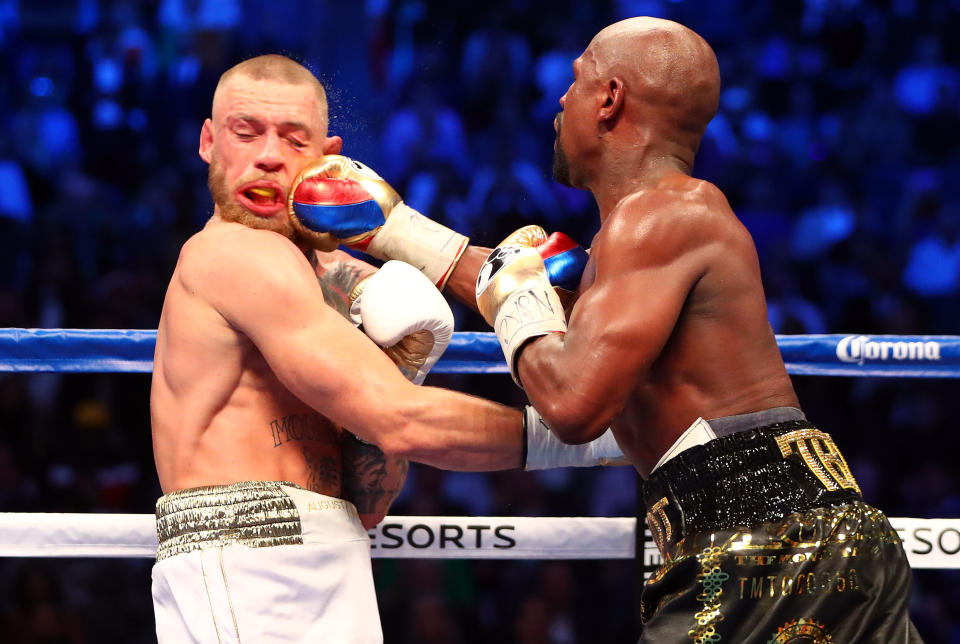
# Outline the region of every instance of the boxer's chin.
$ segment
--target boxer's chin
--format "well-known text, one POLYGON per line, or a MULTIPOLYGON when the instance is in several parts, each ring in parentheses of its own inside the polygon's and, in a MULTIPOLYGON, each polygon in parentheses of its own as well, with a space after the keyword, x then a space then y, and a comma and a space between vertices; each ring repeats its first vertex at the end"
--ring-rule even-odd
POLYGON ((275 232, 289 239, 294 240, 295 232, 288 216, 284 213, 279 213, 269 217, 260 216, 250 211, 235 200, 218 163, 214 160, 210 163, 208 175, 208 186, 219 216, 224 220, 242 224, 248 227, 275 232))
POLYGON ((237 222, 250 228, 273 231, 291 240, 295 239, 295 232, 287 216, 282 214, 270 217, 265 217, 255 214, 234 201, 219 202, 215 200, 221 218, 227 221, 237 222))
POLYGON ((553 178, 558 182, 569 187, 574 187, 571 181, 569 163, 558 137, 554 146, 554 156, 552 170, 553 178))

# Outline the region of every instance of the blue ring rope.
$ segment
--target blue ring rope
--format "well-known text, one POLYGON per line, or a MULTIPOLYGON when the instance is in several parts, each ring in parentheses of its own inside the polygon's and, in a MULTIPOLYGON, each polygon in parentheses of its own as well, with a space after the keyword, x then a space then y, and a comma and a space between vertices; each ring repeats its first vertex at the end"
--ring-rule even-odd
MULTIPOLYGON (((960 378, 960 336, 834 335, 783 335, 776 338, 790 374, 801 375, 947 378, 960 378)), ((42 329, 2 328, 0 332, 0 372, 117 373, 151 373, 156 330, 69 329, 42 329)), ((433 369, 433 373, 508 373, 498 341, 493 333, 458 332, 443 357, 433 369)))

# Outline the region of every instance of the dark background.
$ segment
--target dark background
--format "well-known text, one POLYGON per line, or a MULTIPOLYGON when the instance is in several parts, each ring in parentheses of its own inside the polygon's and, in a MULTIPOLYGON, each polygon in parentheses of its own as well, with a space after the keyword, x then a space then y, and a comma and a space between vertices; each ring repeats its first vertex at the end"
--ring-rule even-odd
MULTIPOLYGON (((375 167, 418 209, 490 246, 523 222, 564 230, 587 245, 599 222, 589 195, 560 187, 549 178, 556 102, 571 80, 570 64, 600 28, 624 16, 653 15, 675 19, 700 32, 716 49, 724 81, 721 109, 702 145, 695 174, 718 184, 755 237, 764 271, 771 321, 777 333, 956 334, 960 253, 958 182, 960 2, 817 0, 773 2, 652 0, 590 2, 527 0, 476 3, 396 0, 339 1, 165 0, 160 2, 0 0, 0 327, 156 328, 165 288, 181 244, 201 226, 212 210, 196 146, 219 73, 249 55, 280 52, 304 61, 329 87, 333 132, 345 138, 344 152, 375 167)), ((149 378, 142 375, 1 375, 0 380, 0 511, 150 512, 160 491, 153 468, 148 413, 149 378)), ((375 561, 386 642, 631 642, 637 638, 632 562, 375 561)), ((795 378, 807 415, 836 438, 869 500, 893 516, 958 517, 954 380, 795 378)), ((0 642, 147 642, 153 639, 148 560, 24 560, 0 559, 0 642)), ((637 476, 628 468, 483 475, 446 473, 415 466, 394 514, 633 516, 637 476)), ((960 642, 960 576, 954 571, 918 571, 912 608, 915 621, 929 642, 960 642)), ((520 405, 523 394, 504 376, 431 376, 429 381, 520 405)), ((458 330, 485 330, 480 319, 457 308, 458 330)))

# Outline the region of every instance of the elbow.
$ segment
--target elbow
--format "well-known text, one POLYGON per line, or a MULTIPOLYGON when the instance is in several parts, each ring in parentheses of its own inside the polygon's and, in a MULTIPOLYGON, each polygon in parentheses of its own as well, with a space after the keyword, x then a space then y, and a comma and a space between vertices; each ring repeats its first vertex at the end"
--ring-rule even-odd
POLYGON ((410 396, 389 395, 377 398, 380 402, 376 407, 376 412, 368 416, 352 430, 361 439, 377 446, 386 456, 407 458, 418 446, 417 436, 416 409, 410 402, 410 396))
POLYGON ((416 450, 416 444, 409 439, 409 432, 404 431, 403 427, 399 427, 378 439, 377 445, 386 456, 409 458, 416 450))
POLYGON ((377 444, 386 455, 422 462, 425 457, 449 450, 450 446, 444 438, 444 433, 430 419, 435 416, 433 405, 435 404, 425 393, 428 388, 412 387, 411 395, 406 395, 395 400, 384 417, 383 429, 377 439, 377 444))
POLYGON ((369 531, 374 528, 386 518, 386 511, 382 512, 370 513, 359 513, 359 517, 364 529, 369 531))
POLYGON ((538 402, 534 405, 556 437, 566 444, 581 444, 589 442, 602 434, 610 426, 610 419, 593 406, 577 401, 563 400, 558 396, 556 400, 542 405, 538 402))
POLYGON ((407 418, 402 414, 396 414, 390 425, 389 430, 382 433, 377 439, 376 444, 387 457, 399 457, 412 460, 427 447, 425 443, 425 434, 421 425, 407 418))

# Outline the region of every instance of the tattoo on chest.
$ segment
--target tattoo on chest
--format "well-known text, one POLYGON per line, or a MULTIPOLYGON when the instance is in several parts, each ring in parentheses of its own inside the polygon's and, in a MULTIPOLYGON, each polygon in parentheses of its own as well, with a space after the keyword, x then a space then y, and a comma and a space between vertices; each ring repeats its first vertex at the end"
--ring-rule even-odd
POLYGON ((340 464, 337 458, 327 455, 313 455, 305 446, 301 448, 309 473, 306 488, 312 491, 325 494, 336 494, 340 489, 340 464))
POLYGON ((294 414, 275 419, 270 422, 270 426, 274 449, 292 440, 333 441, 329 432, 329 428, 318 414, 294 414))
POLYGON ((318 280, 323 293, 325 302, 345 317, 349 317, 349 310, 350 306, 349 295, 353 289, 363 276, 356 267, 338 261, 333 266, 318 267, 318 280))

